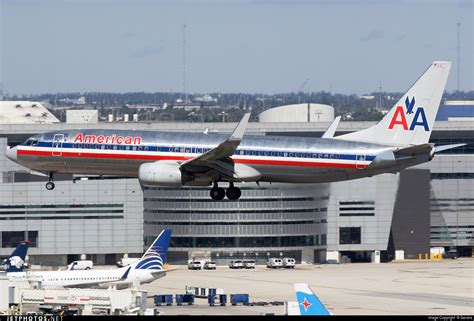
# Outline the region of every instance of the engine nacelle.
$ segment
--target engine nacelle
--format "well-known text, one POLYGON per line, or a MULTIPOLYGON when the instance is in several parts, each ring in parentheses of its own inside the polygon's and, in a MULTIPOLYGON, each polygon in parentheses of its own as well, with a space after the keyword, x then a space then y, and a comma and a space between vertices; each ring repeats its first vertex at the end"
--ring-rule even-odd
POLYGON ((166 187, 183 186, 185 181, 184 175, 182 173, 180 169, 180 165, 176 162, 170 161, 158 161, 151 163, 146 163, 142 164, 139 168, 138 176, 139 180, 143 185, 148 186, 162 186, 166 187))

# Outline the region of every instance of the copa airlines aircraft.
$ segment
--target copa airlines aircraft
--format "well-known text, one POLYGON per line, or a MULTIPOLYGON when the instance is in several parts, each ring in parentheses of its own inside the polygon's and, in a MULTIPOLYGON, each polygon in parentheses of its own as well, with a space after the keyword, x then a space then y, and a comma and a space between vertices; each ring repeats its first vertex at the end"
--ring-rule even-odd
POLYGON ((132 265, 117 269, 99 270, 78 270, 56 271, 8 272, 7 275, 10 282, 23 282, 32 279, 40 280, 43 287, 105 287, 114 286, 118 288, 126 287, 133 283, 149 283, 159 278, 163 277, 166 273, 164 267, 166 260, 166 256, 171 236, 171 230, 165 229, 160 234, 138 262, 132 265))
POLYGON ((378 124, 364 130, 333 138, 338 119, 329 128, 322 138, 261 136, 243 135, 250 115, 246 114, 229 137, 219 134, 116 130, 68 130, 47 132, 33 136, 22 144, 8 150, 7 157, 33 171, 49 175, 50 179, 46 186, 50 190, 54 188, 53 173, 65 173, 87 175, 113 175, 137 177, 144 186, 213 186, 209 195, 215 200, 221 200, 226 196, 233 201, 241 196, 240 188, 233 186, 235 182, 261 182, 313 183, 342 181, 399 171, 411 166, 430 161, 438 151, 456 147, 461 145, 434 146, 428 143, 450 69, 452 63, 439 61, 433 63, 378 124), (229 182, 227 190, 218 186, 218 182, 229 182))

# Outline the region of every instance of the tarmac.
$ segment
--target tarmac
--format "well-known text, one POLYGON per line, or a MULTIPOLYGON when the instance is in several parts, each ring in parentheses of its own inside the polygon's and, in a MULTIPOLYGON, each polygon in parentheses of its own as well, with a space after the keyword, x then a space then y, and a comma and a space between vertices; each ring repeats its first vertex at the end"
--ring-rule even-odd
MULTIPOLYGON (((455 260, 429 261, 407 261, 376 264, 367 263, 309 265, 297 265, 295 269, 269 269, 260 265, 254 270, 232 270, 225 266, 218 266, 216 270, 189 270, 184 266, 170 266, 169 271, 165 277, 148 284, 141 285, 140 289, 147 291, 149 296, 147 307, 154 307, 152 296, 156 294, 185 294, 185 286, 223 288, 227 294, 249 293, 251 302, 296 301, 293 283, 308 283, 323 303, 333 315, 474 315, 474 258, 462 258, 455 260)), ((218 306, 209 306, 206 299, 196 298, 195 305, 171 306, 161 306, 156 308, 165 315, 250 315, 271 314, 280 315, 285 314, 285 307, 268 305, 262 306, 233 306, 228 303, 226 307, 218 306)))

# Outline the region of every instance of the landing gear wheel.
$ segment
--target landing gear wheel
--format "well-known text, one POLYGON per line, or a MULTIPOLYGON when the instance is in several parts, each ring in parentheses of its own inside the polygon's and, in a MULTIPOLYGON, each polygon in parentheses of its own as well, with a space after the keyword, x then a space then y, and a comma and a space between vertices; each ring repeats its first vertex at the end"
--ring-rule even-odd
POLYGON ((240 188, 231 186, 231 187, 228 188, 226 192, 227 197, 231 200, 235 200, 239 199, 241 195, 241 191, 240 188))
POLYGON ((215 187, 211 189, 210 194, 211 198, 214 200, 222 200, 225 196, 226 195, 225 190, 224 188, 215 187))
POLYGON ((55 186, 54 182, 47 182, 46 185, 46 189, 48 190, 52 190, 56 187, 55 186))

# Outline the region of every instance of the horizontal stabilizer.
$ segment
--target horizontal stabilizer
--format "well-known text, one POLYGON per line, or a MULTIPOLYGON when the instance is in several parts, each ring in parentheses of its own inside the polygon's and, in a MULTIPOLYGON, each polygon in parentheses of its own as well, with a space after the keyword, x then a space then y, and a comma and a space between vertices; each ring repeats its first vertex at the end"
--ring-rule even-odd
POLYGON ((451 145, 447 145, 435 146, 435 153, 436 153, 447 150, 456 148, 467 145, 468 144, 449 144, 451 145))
POLYGON ((404 148, 401 148, 394 151, 394 153, 398 156, 412 156, 422 154, 429 154, 434 146, 431 144, 419 144, 421 145, 416 145, 404 148))

